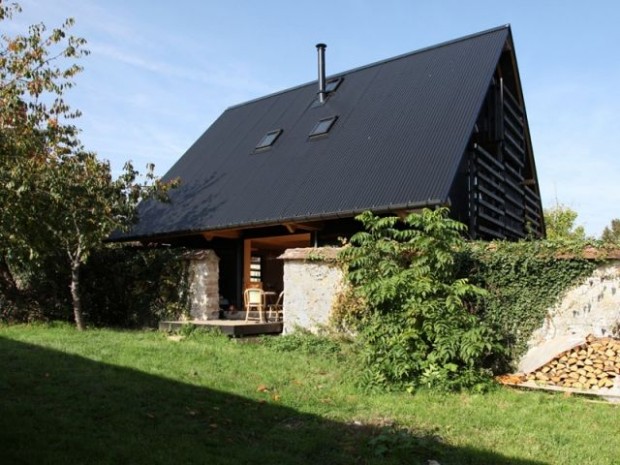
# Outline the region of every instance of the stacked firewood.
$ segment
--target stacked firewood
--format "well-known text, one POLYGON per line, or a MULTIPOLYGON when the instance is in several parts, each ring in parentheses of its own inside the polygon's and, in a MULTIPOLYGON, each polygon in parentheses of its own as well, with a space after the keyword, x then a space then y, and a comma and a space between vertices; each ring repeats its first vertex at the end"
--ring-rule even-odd
POLYGON ((583 390, 610 388, 614 386, 614 380, 620 373, 620 341, 612 338, 597 338, 593 336, 588 336, 585 343, 562 353, 546 364, 526 376, 526 380, 541 384, 583 390))

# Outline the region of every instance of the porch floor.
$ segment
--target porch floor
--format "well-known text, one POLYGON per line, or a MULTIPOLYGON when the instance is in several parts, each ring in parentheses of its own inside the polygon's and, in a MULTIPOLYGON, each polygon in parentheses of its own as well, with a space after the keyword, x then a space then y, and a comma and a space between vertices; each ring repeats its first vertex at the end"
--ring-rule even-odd
POLYGON ((280 334, 283 330, 283 322, 246 322, 243 320, 190 320, 188 321, 161 321, 159 324, 159 330, 168 332, 177 330, 188 324, 203 328, 208 327, 215 328, 219 328, 222 333, 232 337, 238 337, 262 335, 273 334, 280 334))

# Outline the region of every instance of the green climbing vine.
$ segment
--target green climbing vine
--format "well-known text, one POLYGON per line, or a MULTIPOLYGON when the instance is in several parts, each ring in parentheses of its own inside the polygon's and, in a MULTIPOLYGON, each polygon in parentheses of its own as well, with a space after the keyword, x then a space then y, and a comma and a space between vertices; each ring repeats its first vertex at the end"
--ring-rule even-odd
POLYGON ((469 275, 472 282, 485 289, 487 293, 477 304, 487 323, 496 328, 502 334, 511 359, 514 360, 523 354, 528 340, 534 330, 541 327, 548 309, 556 303, 567 290, 592 273, 597 265, 596 261, 584 259, 581 255, 582 245, 549 241, 524 241, 515 242, 470 243, 467 259, 469 261, 469 275))

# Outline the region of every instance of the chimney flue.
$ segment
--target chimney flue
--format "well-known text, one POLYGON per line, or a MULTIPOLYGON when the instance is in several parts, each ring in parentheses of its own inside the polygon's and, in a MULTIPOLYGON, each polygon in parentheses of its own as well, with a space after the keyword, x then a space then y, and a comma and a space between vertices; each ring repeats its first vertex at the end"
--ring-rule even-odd
POLYGON ((319 88, 318 93, 319 101, 321 104, 325 102, 327 93, 325 89, 325 75, 326 77, 325 68, 325 53, 326 45, 322 43, 316 45, 318 56, 318 84, 319 88))

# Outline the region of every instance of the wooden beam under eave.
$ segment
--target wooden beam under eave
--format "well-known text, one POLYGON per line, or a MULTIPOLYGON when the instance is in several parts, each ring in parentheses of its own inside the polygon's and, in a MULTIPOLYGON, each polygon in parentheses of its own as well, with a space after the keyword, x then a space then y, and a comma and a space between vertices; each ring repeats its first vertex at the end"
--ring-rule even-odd
POLYGON ((233 239, 237 239, 241 237, 240 230, 222 230, 218 231, 213 231, 205 232, 202 234, 205 239, 209 241, 213 240, 215 238, 233 239))
POLYGON ((314 223, 284 223, 283 225, 289 233, 293 234, 297 231, 301 231, 314 232, 323 229, 324 225, 322 222, 316 222, 314 223))
POLYGON ((415 213, 421 213, 423 209, 419 208, 416 209, 401 210, 395 211, 395 215, 401 220, 405 220, 410 214, 415 213))

